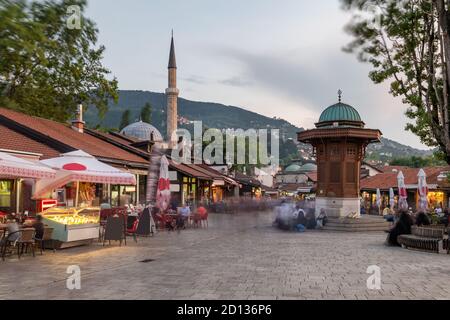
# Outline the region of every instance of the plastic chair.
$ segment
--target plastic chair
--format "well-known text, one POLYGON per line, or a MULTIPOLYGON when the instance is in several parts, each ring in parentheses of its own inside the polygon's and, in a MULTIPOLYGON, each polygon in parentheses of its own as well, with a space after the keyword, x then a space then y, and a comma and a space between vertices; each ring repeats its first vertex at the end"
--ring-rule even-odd
POLYGON ((139 222, 139 219, 136 219, 132 224, 131 229, 130 227, 129 229, 127 225, 127 230, 126 229, 127 235, 132 235, 134 240, 137 244, 137 240, 136 233, 139 222))

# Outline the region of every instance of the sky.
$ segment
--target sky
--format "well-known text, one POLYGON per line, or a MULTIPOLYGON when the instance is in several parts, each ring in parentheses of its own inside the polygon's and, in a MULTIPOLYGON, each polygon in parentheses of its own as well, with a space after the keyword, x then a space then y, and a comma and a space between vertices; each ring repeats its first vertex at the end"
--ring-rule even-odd
POLYGON ((106 46, 104 63, 118 79, 120 89, 163 92, 167 86, 167 68, 171 30, 174 30, 180 96, 190 100, 221 103, 236 106, 271 117, 280 117, 300 127, 312 128, 325 108, 337 102, 337 90, 342 89, 344 102, 354 106, 359 112, 367 127, 380 129, 385 137, 421 149, 427 149, 414 134, 403 130, 408 120, 404 114, 407 106, 389 94, 388 84, 375 85, 368 77, 370 65, 360 63, 354 55, 343 52, 342 48, 351 41, 351 37, 343 30, 351 15, 342 10, 339 0, 226 0, 90 0, 86 14, 95 21, 99 30, 99 43, 106 46))

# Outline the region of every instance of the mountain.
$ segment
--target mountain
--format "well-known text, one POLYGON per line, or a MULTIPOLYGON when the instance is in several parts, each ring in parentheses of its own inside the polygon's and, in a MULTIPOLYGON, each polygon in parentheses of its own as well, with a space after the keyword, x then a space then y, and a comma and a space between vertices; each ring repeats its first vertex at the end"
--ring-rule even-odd
MULTIPOLYGON (((302 129, 296 127, 285 120, 277 118, 271 118, 233 106, 227 106, 222 104, 206 102, 197 102, 179 98, 178 103, 178 113, 181 121, 197 121, 201 120, 206 127, 224 129, 229 128, 242 129, 246 130, 251 128, 260 129, 280 129, 280 134, 286 139, 291 138, 295 138, 296 132, 302 129)), ((85 115, 85 119, 89 127, 94 127, 99 126, 109 128, 115 128, 119 127, 122 114, 127 108, 131 111, 131 118, 133 122, 139 120, 140 112, 145 103, 149 102, 152 106, 152 124, 156 127, 164 134, 166 130, 165 120, 166 121, 165 109, 166 105, 166 98, 165 94, 145 91, 128 91, 120 90, 118 104, 110 103, 108 112, 103 119, 99 119, 98 115, 95 108, 89 108, 85 115)))
POLYGON ((373 144, 369 145, 366 152, 366 156, 371 159, 376 160, 381 160, 384 162, 389 161, 389 159, 397 158, 401 158, 414 156, 421 157, 430 156, 433 154, 433 150, 420 150, 397 142, 386 138, 382 138, 380 143, 373 144))
MULTIPOLYGON (((280 134, 284 141, 281 145, 281 157, 285 159, 296 158, 295 149, 296 133, 305 129, 294 126, 286 120, 278 118, 271 118, 234 106, 228 106, 216 103, 191 101, 179 97, 178 105, 179 121, 185 124, 180 126, 189 128, 189 122, 202 120, 205 127, 223 129, 230 128, 247 130, 251 128, 260 129, 280 129, 280 134)), ((120 90, 118 104, 110 102, 109 110, 104 118, 100 119, 95 108, 89 108, 85 114, 85 119, 89 127, 118 128, 121 120, 122 113, 126 110, 130 109, 132 122, 139 120, 141 108, 148 102, 152 105, 152 123, 162 133, 166 133, 165 116, 166 94, 144 91, 130 91, 120 90)), ((370 145, 367 150, 367 158, 374 160, 380 160, 384 162, 396 157, 423 156, 431 155, 432 151, 419 150, 383 137, 381 143, 370 145)), ((307 158, 312 151, 309 146, 302 144, 297 145, 301 157, 307 158)))

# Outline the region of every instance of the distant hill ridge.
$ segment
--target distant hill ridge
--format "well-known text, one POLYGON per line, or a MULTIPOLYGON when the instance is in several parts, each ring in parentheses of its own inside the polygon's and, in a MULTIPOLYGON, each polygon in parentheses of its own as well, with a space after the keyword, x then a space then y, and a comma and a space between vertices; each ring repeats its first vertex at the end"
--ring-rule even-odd
MULTIPOLYGON (((305 129, 294 126, 284 119, 267 117, 251 111, 235 106, 228 106, 217 103, 192 101, 187 99, 179 98, 178 105, 178 110, 179 116, 191 121, 197 121, 201 120, 205 126, 212 128, 224 129, 229 128, 240 128, 246 130, 251 128, 260 129, 266 128, 280 129, 282 137, 286 139, 296 139, 296 133, 305 129)), ((109 128, 118 128, 121 120, 122 113, 128 108, 131 112, 131 120, 135 121, 139 119, 141 109, 148 101, 152 106, 153 110, 151 123, 163 133, 167 132, 165 123, 166 119, 165 111, 166 101, 166 95, 162 93, 143 91, 119 90, 119 100, 117 104, 111 102, 109 106, 109 110, 103 119, 99 118, 94 108, 89 108, 85 115, 88 126, 93 127, 99 126, 109 128)), ((399 143, 389 139, 382 138, 382 143, 369 145, 367 155, 373 158, 389 159, 395 157, 420 156, 430 155, 432 152, 413 148, 399 143)))

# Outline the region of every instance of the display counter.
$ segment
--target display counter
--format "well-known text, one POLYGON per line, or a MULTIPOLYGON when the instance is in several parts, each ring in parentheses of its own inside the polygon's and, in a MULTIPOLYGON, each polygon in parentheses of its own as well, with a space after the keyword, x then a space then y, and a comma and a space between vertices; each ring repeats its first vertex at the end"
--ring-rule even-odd
POLYGON ((55 242, 55 248, 65 248, 89 244, 99 237, 100 219, 100 208, 72 208, 68 209, 56 208, 50 208, 42 213, 43 219, 43 223, 54 229, 52 237, 55 242))

